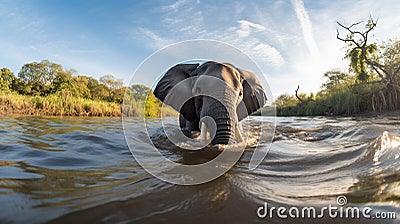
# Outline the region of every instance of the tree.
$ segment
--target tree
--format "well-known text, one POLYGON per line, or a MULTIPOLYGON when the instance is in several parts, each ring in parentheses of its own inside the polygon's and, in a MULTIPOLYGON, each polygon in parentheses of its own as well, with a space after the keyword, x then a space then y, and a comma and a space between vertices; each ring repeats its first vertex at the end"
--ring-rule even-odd
POLYGON ((275 107, 281 108, 289 106, 294 106, 298 104, 298 101, 295 96, 286 94, 282 94, 276 99, 274 103, 277 106, 275 107))
POLYGON ((30 90, 31 88, 18 78, 15 78, 12 83, 12 88, 10 88, 14 91, 18 92, 19 94, 23 94, 30 93, 30 90))
MULTIPOLYGON (((73 73, 74 71, 67 72, 61 71, 63 72, 58 72, 53 80, 51 89, 50 93, 54 93, 58 92, 62 90, 66 90, 72 92, 74 87, 73 86, 73 78, 74 80, 73 73)), ((76 96, 76 94, 73 95, 76 96)))
POLYGON ((381 55, 378 59, 380 64, 384 65, 384 68, 387 73, 392 74, 392 76, 396 76, 399 77, 400 75, 400 42, 399 38, 394 40, 390 40, 381 44, 379 48, 380 48, 381 55))
POLYGON ((147 97, 148 96, 151 89, 148 87, 143 85, 137 84, 133 84, 131 88, 136 101, 145 101, 147 97))
POLYGON ((338 22, 337 23, 339 26, 347 31, 347 34, 345 38, 341 37, 339 32, 337 29, 337 39, 341 40, 348 44, 348 50, 346 56, 346 58, 350 59, 350 69, 357 74, 358 79, 362 81, 368 81, 371 74, 367 70, 367 65, 374 71, 380 74, 380 73, 376 66, 376 62, 371 59, 376 52, 377 48, 375 43, 371 44, 368 44, 368 36, 371 31, 375 28, 377 24, 377 20, 375 21, 370 17, 365 25, 364 30, 355 30, 355 26, 356 27, 363 22, 354 23, 348 26, 342 24, 338 22))
POLYGON ((324 73, 323 77, 327 78, 327 81, 321 85, 321 87, 324 93, 329 92, 334 90, 338 88, 347 88, 348 83, 349 84, 352 84, 352 78, 350 75, 339 70, 332 70, 324 73))
MULTIPOLYGON (((363 82, 369 81, 373 79, 374 72, 363 57, 363 52, 361 49, 357 48, 353 48, 348 51, 348 52, 345 57, 346 58, 350 60, 350 71, 351 71, 357 74, 358 81, 359 80, 363 82)), ((366 57, 371 57, 375 55, 377 51, 377 47, 376 44, 370 44, 365 47, 366 49, 366 57)))
POLYGON ((78 97, 87 98, 85 99, 90 99, 91 97, 91 92, 89 88, 88 87, 88 80, 86 76, 75 76, 73 80, 73 86, 75 90, 78 97))
POLYGON ((126 92, 125 90, 124 95, 122 107, 122 112, 124 116, 132 117, 139 116, 143 115, 143 107, 136 102, 134 95, 131 88, 126 87, 126 92))
POLYGON ((104 84, 107 88, 109 93, 108 96, 108 101, 112 101, 116 102, 117 100, 116 98, 118 90, 122 88, 123 86, 123 81, 124 80, 115 78, 113 75, 107 74, 109 75, 105 75, 100 78, 100 83, 104 84))
POLYGON ((83 76, 81 77, 85 77, 86 81, 85 80, 88 89, 90 93, 90 99, 99 100, 108 100, 106 99, 108 96, 108 91, 104 85, 103 84, 99 84, 98 80, 92 77, 87 76, 83 76), (99 86, 101 85, 102 87, 99 86))
POLYGON ((118 79, 116 78, 112 75, 108 74, 109 75, 105 75, 100 78, 100 83, 101 83, 107 86, 109 89, 114 90, 121 88, 123 84, 123 80, 122 79, 118 79))
POLYGON ((92 99, 97 100, 103 100, 108 101, 110 98, 109 94, 109 90, 104 84, 100 84, 96 86, 91 90, 92 95, 92 99))
MULTIPOLYGON (((85 98, 89 98, 91 97, 90 92, 87 86, 88 81, 87 80, 85 76, 75 76, 77 72, 73 69, 65 70, 62 69, 61 71, 58 71, 54 78, 51 86, 48 90, 48 94, 58 93, 59 92, 63 91, 67 91, 69 95, 73 96, 74 97, 85 98)), ((40 95, 44 95, 46 94, 42 94, 40 95)))
POLYGON ((55 79, 58 75, 63 75, 64 71, 62 66, 58 64, 51 62, 47 60, 44 60, 38 63, 34 62, 23 65, 18 75, 20 79, 24 84, 24 88, 19 90, 24 91, 23 94, 32 95, 40 95, 45 96, 52 92, 54 87, 53 83, 55 79))
POLYGON ((123 102, 125 93, 128 88, 129 87, 122 87, 114 91, 113 101, 117 103, 121 103, 123 102))
POLYGON ((338 22, 339 27, 345 30, 347 34, 344 38, 341 36, 338 29, 336 38, 348 44, 349 49, 346 57, 350 59, 350 68, 357 74, 357 78, 361 81, 362 88, 357 88, 361 84, 353 85, 353 88, 358 93, 371 98, 372 109, 376 111, 400 109, 400 61, 399 57, 400 49, 400 44, 398 40, 383 44, 379 50, 376 43, 370 44, 368 42, 370 32, 377 26, 377 20, 375 20, 370 17, 365 24, 364 29, 356 29, 361 22, 345 25, 338 22), (372 79, 374 74, 378 76, 375 80, 372 79), (359 89, 368 89, 364 92, 360 92, 359 89))
POLYGON ((0 70, 0 91, 8 91, 12 89, 12 84, 16 78, 12 71, 7 68, 3 68, 1 69, 0 70))
POLYGON ((145 107, 145 117, 160 117, 161 115, 162 102, 157 98, 155 96, 151 90, 150 91, 147 97, 145 107))

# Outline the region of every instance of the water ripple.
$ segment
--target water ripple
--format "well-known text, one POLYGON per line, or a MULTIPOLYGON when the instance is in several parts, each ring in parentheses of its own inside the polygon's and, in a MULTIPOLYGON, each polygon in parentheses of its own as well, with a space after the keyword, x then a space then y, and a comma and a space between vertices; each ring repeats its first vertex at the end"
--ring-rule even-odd
MULTIPOLYGON (((254 149, 254 143, 249 144, 239 162, 228 173, 211 182, 191 187, 167 184, 147 174, 134 160, 126 144, 120 118, 80 118, 0 117, 0 210, 0 223, 40 223, 52 220, 57 223, 76 222, 135 222, 139 223, 172 220, 178 222, 260 222, 255 215, 256 208, 263 202, 284 206, 335 203, 337 195, 346 195, 350 204, 361 205, 367 204, 377 209, 389 211, 398 210, 400 203, 400 148, 399 118, 354 118, 296 117, 278 118, 276 135, 269 153, 257 169, 250 171, 247 168, 254 149)), ((211 159, 219 154, 207 149, 196 153, 189 153, 170 144, 162 131, 156 128, 160 122, 156 119, 149 122, 150 137, 140 120, 132 120, 127 128, 134 132, 133 139, 137 147, 152 160, 148 140, 149 136, 161 149, 162 154, 172 160, 186 164, 197 164, 211 159)), ((255 132, 264 127, 254 119, 244 126, 252 128, 248 134, 256 142, 259 135, 255 132)), ((269 145, 261 141, 261 147, 269 145)))

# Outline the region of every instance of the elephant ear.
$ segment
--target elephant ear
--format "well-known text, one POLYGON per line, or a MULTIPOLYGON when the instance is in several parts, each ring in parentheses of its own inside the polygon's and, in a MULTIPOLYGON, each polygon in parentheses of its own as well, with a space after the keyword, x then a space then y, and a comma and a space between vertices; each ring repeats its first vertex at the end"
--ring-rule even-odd
POLYGON ((190 121, 194 121, 196 119, 195 106, 195 102, 194 98, 191 98, 185 102, 181 108, 179 108, 182 103, 182 101, 192 95, 192 86, 187 83, 184 85, 179 85, 175 88, 174 87, 179 83, 184 80, 190 77, 195 76, 195 71, 199 64, 178 64, 168 70, 160 80, 157 85, 154 91, 154 95, 159 99, 164 102, 164 101, 168 94, 170 94, 169 99, 173 99, 173 102, 165 102, 183 115, 183 117, 190 121), (173 87, 174 91, 170 93, 170 92, 173 87))
POLYGON ((256 76, 252 73, 248 71, 240 69, 238 69, 239 72, 243 81, 242 85, 243 87, 243 99, 241 103, 239 104, 238 108, 237 112, 239 121, 243 119, 252 113, 256 111, 265 105, 267 98, 266 96, 263 88, 256 76), (243 108, 242 103, 244 103, 245 107, 248 110, 246 111, 239 109, 239 108, 243 108))

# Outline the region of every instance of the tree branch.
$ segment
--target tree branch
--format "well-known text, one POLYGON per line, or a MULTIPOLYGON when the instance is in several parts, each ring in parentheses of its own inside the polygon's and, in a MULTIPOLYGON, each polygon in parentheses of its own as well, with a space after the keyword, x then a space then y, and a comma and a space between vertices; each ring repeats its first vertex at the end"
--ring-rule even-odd
MULTIPOLYGON (((361 45, 358 44, 357 41, 353 40, 355 39, 344 38, 340 37, 339 31, 340 30, 336 29, 336 37, 337 39, 342 41, 345 42, 351 42, 359 48, 361 48, 361 45)), ((353 30, 352 32, 348 27, 346 27, 340 23, 338 21, 337 24, 342 27, 349 31, 352 35, 353 34, 353 30)), ((353 23, 352 27, 354 25, 353 23)))
POLYGON ((352 28, 355 26, 363 22, 360 22, 354 23, 349 26, 343 25, 342 23, 338 22, 337 23, 338 25, 349 32, 352 36, 345 38, 340 37, 340 34, 337 28, 337 39, 338 39, 345 42, 349 42, 353 43, 356 47, 356 48, 361 49, 361 58, 366 61, 365 62, 366 64, 371 66, 374 71, 383 79, 386 77, 381 73, 383 72, 388 77, 388 73, 384 67, 384 66, 375 61, 370 60, 367 56, 367 44, 369 32, 370 32, 376 27, 378 19, 374 21, 372 17, 370 15, 370 17, 368 21, 369 28, 363 32, 353 30, 352 28), (359 34, 362 38, 362 40, 358 41, 357 42, 354 38, 354 34, 359 34))
MULTIPOLYGON (((339 31, 337 29, 337 39, 338 39, 345 42, 351 42, 359 48, 361 48, 361 47, 354 39, 350 39, 346 38, 346 39, 340 37, 339 31)), ((338 24, 342 25, 339 23, 338 23, 338 24)))
POLYGON ((357 33, 362 34, 359 32, 351 30, 352 27, 357 25, 363 22, 361 20, 360 22, 354 23, 349 26, 346 26, 342 24, 339 22, 337 22, 338 25, 347 30, 351 33, 357 33))
POLYGON ((396 69, 393 74, 395 77, 400 70, 400 64, 397 69, 396 69))
MULTIPOLYGON (((355 31, 351 29, 352 27, 357 25, 361 23, 362 23, 362 21, 360 22, 354 23, 349 26, 346 26, 342 24, 339 22, 337 22, 338 25, 346 30, 353 35, 356 34, 360 35, 364 40, 365 43, 365 38, 364 33, 358 32, 360 31, 355 31)), ((350 41, 356 45, 356 46, 361 48, 361 45, 354 40, 354 38, 349 39, 349 38, 344 39, 342 38, 338 39, 346 42, 350 41)), ((339 36, 339 32, 337 30, 337 37, 339 36)))
MULTIPOLYGON (((375 61, 373 61, 367 58, 366 55, 363 55, 363 57, 368 65, 370 65, 376 72, 378 67, 384 74, 385 72, 385 74, 387 77, 389 73, 387 71, 384 67, 384 66, 375 61)), ((379 75, 383 78, 384 78, 383 75, 382 75, 378 72, 377 71, 378 75, 379 75)))
POLYGON ((297 88, 295 91, 295 95, 297 99, 301 102, 305 102, 298 96, 299 84, 297 88))
POLYGON ((378 21, 378 17, 374 23, 374 21, 372 17, 370 16, 369 22, 370 20, 372 24, 370 28, 365 32, 364 33, 364 34, 368 34, 370 31, 376 27, 378 21))
POLYGON ((384 79, 384 76, 382 74, 376 67, 372 66, 372 69, 378 74, 381 79, 384 79))

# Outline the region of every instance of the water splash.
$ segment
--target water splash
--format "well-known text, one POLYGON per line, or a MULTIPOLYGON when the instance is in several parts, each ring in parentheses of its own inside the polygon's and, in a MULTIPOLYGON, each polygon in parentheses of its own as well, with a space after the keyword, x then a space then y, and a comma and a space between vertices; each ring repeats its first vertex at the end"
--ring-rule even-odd
POLYGON ((374 165, 379 165, 383 160, 383 158, 387 159, 391 159, 390 157, 394 158, 394 160, 397 160, 400 156, 400 137, 389 134, 389 132, 388 131, 384 131, 381 136, 376 139, 373 144, 374 155, 373 159, 374 165))

